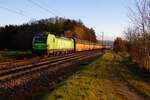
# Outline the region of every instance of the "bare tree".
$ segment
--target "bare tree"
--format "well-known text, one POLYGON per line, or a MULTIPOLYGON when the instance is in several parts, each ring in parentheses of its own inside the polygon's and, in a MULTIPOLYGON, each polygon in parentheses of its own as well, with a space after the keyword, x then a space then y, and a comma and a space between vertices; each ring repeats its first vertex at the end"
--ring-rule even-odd
POLYGON ((129 17, 131 21, 133 26, 128 28, 124 33, 127 41, 128 41, 130 45, 129 48, 129 52, 133 60, 134 59, 143 69, 143 67, 147 69, 148 70, 150 70, 150 0, 136 0, 135 3, 135 9, 130 9, 130 12, 129 17))

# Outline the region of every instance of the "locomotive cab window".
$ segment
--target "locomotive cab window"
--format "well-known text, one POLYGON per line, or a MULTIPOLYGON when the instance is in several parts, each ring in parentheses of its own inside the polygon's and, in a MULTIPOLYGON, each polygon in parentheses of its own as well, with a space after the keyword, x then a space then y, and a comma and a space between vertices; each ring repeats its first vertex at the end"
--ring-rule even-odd
POLYGON ((47 35, 35 35, 34 38, 34 43, 46 43, 47 39, 47 35))

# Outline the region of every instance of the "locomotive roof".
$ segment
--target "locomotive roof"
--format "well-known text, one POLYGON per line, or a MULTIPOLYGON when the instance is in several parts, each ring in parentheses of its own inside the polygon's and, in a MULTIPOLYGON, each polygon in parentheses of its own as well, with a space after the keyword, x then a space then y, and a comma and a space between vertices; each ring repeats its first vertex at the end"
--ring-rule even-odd
POLYGON ((36 36, 41 35, 49 35, 47 34, 37 33, 39 34, 35 34, 36 36))
POLYGON ((63 37, 57 36, 54 37, 58 38, 68 40, 72 40, 72 38, 63 37))
MULTIPOLYGON (((68 40, 72 40, 72 38, 70 38, 59 36, 54 36, 57 38, 68 40)), ((40 33, 36 34, 36 36, 41 35, 46 35, 51 34, 47 32, 44 34, 45 33, 40 33)))

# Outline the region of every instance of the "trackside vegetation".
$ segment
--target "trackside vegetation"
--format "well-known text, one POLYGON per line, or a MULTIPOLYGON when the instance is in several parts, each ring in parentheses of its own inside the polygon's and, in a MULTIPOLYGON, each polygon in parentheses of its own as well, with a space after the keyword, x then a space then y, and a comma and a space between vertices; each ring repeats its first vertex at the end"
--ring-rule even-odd
POLYGON ((43 98, 39 100, 149 100, 150 98, 150 94, 149 96, 150 90, 150 84, 149 82, 145 80, 145 78, 141 76, 139 70, 137 65, 136 67, 134 63, 129 62, 128 58, 114 53, 115 52, 107 52, 102 56, 97 59, 90 64, 85 66, 79 71, 74 74, 62 82, 52 87, 44 92, 36 94, 35 99, 38 95, 43 98))

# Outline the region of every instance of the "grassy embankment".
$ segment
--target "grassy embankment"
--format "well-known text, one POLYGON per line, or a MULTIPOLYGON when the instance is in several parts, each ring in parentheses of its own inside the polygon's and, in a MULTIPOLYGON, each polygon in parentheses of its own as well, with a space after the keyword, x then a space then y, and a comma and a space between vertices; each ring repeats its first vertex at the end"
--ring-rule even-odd
POLYGON ((113 56, 110 54, 108 53, 101 57, 95 61, 91 64, 86 66, 69 78, 61 83, 55 86, 51 89, 47 91, 46 92, 44 97, 43 100, 81 100, 99 100, 97 99, 109 100, 113 99, 116 100, 120 100, 121 97, 123 99, 121 100, 126 100, 124 96, 120 93, 116 91, 115 90, 115 86, 112 85, 111 77, 112 75, 107 71, 106 66, 107 65, 109 61, 113 59, 113 56))
POLYGON ((40 96, 39 95, 43 96, 43 100, 136 100, 141 100, 145 95, 145 99, 149 100, 149 93, 150 88, 148 83, 143 83, 142 81, 138 80, 136 75, 131 73, 128 68, 124 65, 122 64, 127 64, 126 60, 125 60, 118 55, 115 54, 111 52, 105 54, 101 57, 90 64, 86 66, 85 66, 79 71, 74 74, 64 81, 56 85, 50 89, 43 93, 43 92, 36 95, 40 96))
POLYGON ((32 58, 33 56, 32 57, 32 52, 30 51, 13 51, 3 50, 5 51, 0 51, 0 62, 5 62, 18 60, 22 60, 28 58, 32 58))
POLYGON ((67 79, 44 92, 40 93, 39 92, 36 96, 42 95, 42 100, 139 100, 143 99, 146 100, 150 100, 150 84, 142 77, 140 72, 141 72, 134 64, 129 62, 127 58, 123 57, 111 52, 108 52, 98 59, 94 61, 90 64, 86 66, 85 66, 79 71, 74 74, 67 79))

